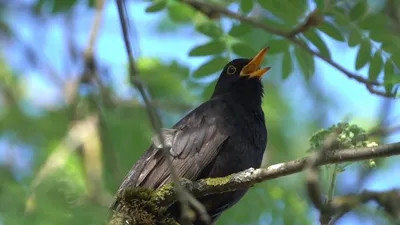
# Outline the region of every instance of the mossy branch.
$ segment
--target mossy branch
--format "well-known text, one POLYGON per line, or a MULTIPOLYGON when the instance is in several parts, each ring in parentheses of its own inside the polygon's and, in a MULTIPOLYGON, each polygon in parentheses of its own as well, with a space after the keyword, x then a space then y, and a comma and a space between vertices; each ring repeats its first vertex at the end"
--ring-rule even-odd
MULTIPOLYGON (((224 177, 218 178, 209 178, 196 181, 191 181, 183 179, 179 182, 184 187, 196 197, 199 197, 217 193, 228 192, 251 187, 255 184, 265 181, 292 174, 297 173, 305 169, 308 163, 309 157, 304 157, 298 159, 282 163, 275 164, 264 168, 254 169, 250 169, 224 177)), ((135 188, 131 190, 127 190, 117 197, 122 201, 122 207, 126 210, 120 210, 110 224, 115 225, 124 223, 116 223, 119 221, 124 222, 119 218, 131 218, 130 224, 139 224, 134 222, 139 215, 137 209, 139 204, 145 205, 144 201, 152 207, 145 206, 160 215, 167 217, 165 213, 167 207, 176 201, 176 194, 174 184, 167 184, 157 190, 148 192, 146 191, 140 193, 139 189, 135 188), (144 200, 138 201, 138 198, 144 200)), ((339 163, 364 160, 383 157, 387 157, 395 155, 400 155, 400 142, 396 143, 370 147, 355 148, 326 151, 317 162, 317 166, 339 163)), ((167 220, 172 224, 176 223, 175 221, 167 220)))

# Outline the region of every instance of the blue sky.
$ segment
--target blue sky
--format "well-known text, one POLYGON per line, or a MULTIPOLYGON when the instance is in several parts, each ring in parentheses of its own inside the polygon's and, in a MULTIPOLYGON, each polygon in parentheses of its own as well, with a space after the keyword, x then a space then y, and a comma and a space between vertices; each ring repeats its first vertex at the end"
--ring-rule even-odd
MULTIPOLYGON (((332 109, 328 117, 329 124, 337 122, 350 114, 354 115, 358 119, 366 121, 371 120, 378 113, 382 98, 370 94, 364 86, 348 78, 340 72, 323 62, 316 60, 317 67, 316 74, 313 79, 322 87, 326 95, 334 97, 338 107, 332 109)), ((146 56, 159 57, 166 60, 172 58, 189 65, 194 69, 203 62, 205 58, 189 58, 187 54, 191 48, 204 42, 208 39, 193 32, 183 35, 166 34, 155 35, 154 31, 161 14, 146 14, 144 10, 146 3, 135 2, 134 7, 130 7, 129 10, 136 28, 140 46, 140 56, 146 56)), ((120 32, 117 11, 113 1, 108 1, 102 26, 96 50, 100 60, 111 68, 110 74, 112 74, 121 95, 127 94, 129 89, 126 83, 125 72, 126 58, 125 51, 120 32)), ((61 25, 64 22, 57 17, 44 27, 32 24, 23 14, 10 15, 11 22, 20 26, 14 26, 20 37, 28 43, 33 43, 39 39, 41 43, 36 45, 36 48, 42 50, 47 59, 52 61, 58 71, 65 71, 65 67, 62 63, 62 56, 65 51, 62 41, 65 34, 61 25), (46 30, 46 36, 33 38, 31 34, 42 28, 46 30)), ((38 71, 31 71, 26 74, 27 95, 34 105, 51 105, 61 101, 59 90, 46 81, 38 71)), ((299 74, 293 74, 288 80, 284 81, 282 90, 290 103, 299 110, 299 114, 309 115, 314 109, 303 100, 309 98, 308 93, 298 83, 303 82, 299 74)), ((400 186, 400 166, 393 165, 389 170, 380 172, 367 181, 366 188, 380 190, 400 186)), ((334 61, 338 62, 350 70, 354 72, 354 64, 357 48, 349 49, 346 44, 336 42, 324 37, 330 47, 334 61)), ((77 24, 78 34, 77 40, 80 47, 86 46, 89 27, 91 23, 92 13, 80 16, 77 24)), ((5 49, 11 57, 11 61, 15 66, 19 63, 20 57, 12 51, 14 46, 12 45, 5 49)), ((400 113, 400 105, 396 102, 391 117, 396 118, 400 113)), ((351 224, 354 218, 348 215, 340 224, 351 224)), ((350 173, 341 177, 344 183, 352 183, 349 179, 350 173)), ((400 135, 396 135, 389 138, 389 143, 399 140, 400 135)), ((364 75, 368 74, 368 69, 364 68, 358 72, 364 75)), ((0 158, 3 158, 4 151, 0 151, 0 158)), ((70 71, 77 75, 80 71, 70 71)))

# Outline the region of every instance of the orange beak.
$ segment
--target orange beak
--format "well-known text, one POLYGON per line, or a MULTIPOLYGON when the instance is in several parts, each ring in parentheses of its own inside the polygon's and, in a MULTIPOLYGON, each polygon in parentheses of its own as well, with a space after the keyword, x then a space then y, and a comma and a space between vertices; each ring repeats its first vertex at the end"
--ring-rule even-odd
POLYGON ((252 78, 254 77, 258 77, 260 80, 262 76, 272 68, 270 67, 262 68, 260 69, 261 64, 263 61, 264 57, 268 51, 269 49, 269 47, 265 47, 267 48, 264 48, 244 67, 240 73, 241 76, 248 76, 252 78))

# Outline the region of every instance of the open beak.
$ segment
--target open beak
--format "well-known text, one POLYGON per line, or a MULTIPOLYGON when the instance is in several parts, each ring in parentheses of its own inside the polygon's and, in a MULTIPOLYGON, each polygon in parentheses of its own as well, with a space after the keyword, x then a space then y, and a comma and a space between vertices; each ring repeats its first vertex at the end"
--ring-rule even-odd
POLYGON ((247 76, 252 77, 250 78, 256 77, 260 79, 265 73, 271 69, 271 67, 261 68, 260 68, 262 61, 263 63, 264 56, 265 56, 269 49, 269 47, 265 47, 267 48, 264 48, 244 67, 240 73, 241 76, 247 76))

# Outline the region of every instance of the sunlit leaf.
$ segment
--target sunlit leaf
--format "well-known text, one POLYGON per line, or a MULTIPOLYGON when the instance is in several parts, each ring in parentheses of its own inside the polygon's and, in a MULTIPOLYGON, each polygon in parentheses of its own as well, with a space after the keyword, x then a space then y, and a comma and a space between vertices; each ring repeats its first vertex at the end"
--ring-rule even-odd
POLYGON ((225 57, 217 56, 218 57, 214 57, 203 64, 194 71, 193 74, 194 77, 203 77, 207 75, 210 75, 217 72, 221 71, 225 65, 229 62, 229 59, 225 57))
POLYGON ((59 13, 64 12, 69 10, 75 5, 76 1, 77 0, 54 0, 53 3, 52 12, 55 13, 59 13))
POLYGON ((400 54, 392 54, 391 58, 392 60, 399 69, 400 67, 400 54))
POLYGON ((175 1, 171 1, 167 6, 167 10, 168 14, 173 21, 178 22, 189 22, 192 18, 194 14, 195 16, 196 11, 192 8, 186 4, 175 1))
POLYGON ((325 14, 331 16, 335 19, 334 20, 338 26, 348 26, 351 21, 348 19, 347 12, 346 12, 341 8, 337 7, 333 7, 332 10, 329 11, 325 14))
POLYGON ((145 12, 151 13, 152 12, 157 12, 162 10, 166 7, 167 3, 165 0, 159 0, 155 1, 149 6, 145 9, 145 12))
POLYGON ((392 42, 393 40, 393 35, 390 35, 390 31, 391 32, 388 28, 385 32, 385 30, 375 30, 372 32, 370 32, 369 37, 373 40, 377 42, 392 42))
POLYGON ((295 48, 294 52, 298 63, 301 70, 306 79, 310 79, 314 73, 315 67, 314 63, 314 59, 311 55, 304 52, 304 50, 299 47, 295 47, 295 48))
MULTIPOLYGON (((296 4, 296 2, 288 0, 260 0, 258 1, 260 5, 260 6, 270 12, 276 16, 287 25, 294 25, 298 23, 298 19, 302 16, 303 16, 304 10, 304 6, 305 8, 307 4, 302 4, 300 5, 296 4)), ((298 2, 303 2, 299 0, 298 2)))
POLYGON ((384 80, 385 90, 390 93, 394 85, 392 81, 394 76, 394 65, 390 57, 386 62, 384 66, 384 80))
POLYGON ((370 30, 380 30, 388 26, 387 19, 383 14, 369 14, 361 20, 359 21, 358 25, 361 29, 370 30))
POLYGON ((237 43, 233 43, 231 46, 232 51, 239 56, 244 57, 250 58, 256 55, 257 53, 258 52, 251 47, 251 46, 246 43, 242 42, 235 42, 237 43))
POLYGON ((190 50, 189 55, 190 56, 203 56, 214 55, 218 54, 223 53, 226 48, 226 44, 223 41, 219 40, 213 40, 205 44, 198 46, 197 46, 190 50))
POLYGON ((245 23, 241 23, 237 25, 233 25, 231 29, 228 33, 230 35, 236 37, 240 37, 246 35, 246 33, 250 32, 252 28, 249 24, 245 23))
POLYGON ((355 67, 357 71, 358 70, 365 66, 369 61, 371 58, 371 42, 370 44, 369 40, 363 40, 361 43, 358 54, 357 54, 355 67))
POLYGON ((366 13, 368 9, 368 5, 367 1, 363 0, 360 0, 350 11, 349 16, 351 21, 354 21, 364 16, 366 13))
POLYGON ((377 51, 372 58, 369 69, 369 79, 371 80, 375 80, 379 77, 378 76, 382 69, 383 65, 383 61, 382 56, 380 51, 377 51))
POLYGON ((360 33, 361 32, 354 28, 350 30, 348 38, 348 44, 351 48, 352 47, 359 45, 361 43, 362 37, 360 33))
POLYGON ((242 12, 246 13, 250 12, 253 8, 254 4, 254 0, 241 0, 240 3, 240 8, 242 12))
POLYGON ((207 36, 214 38, 221 37, 223 34, 223 30, 217 25, 213 22, 211 21, 207 21, 196 25, 195 28, 197 31, 207 36))
POLYGON ((284 39, 274 39, 268 42, 268 46, 270 46, 270 48, 268 54, 271 55, 282 53, 288 50, 289 46, 290 46, 290 42, 288 40, 284 39))
POLYGON ((289 51, 286 51, 283 56, 282 67, 282 79, 287 79, 290 75, 292 72, 293 68, 293 64, 291 54, 289 51))
POLYGON ((400 84, 400 74, 389 73, 385 73, 384 78, 384 86, 387 93, 392 93, 395 86, 400 84))
POLYGON ((332 38, 338 41, 342 41, 341 42, 345 41, 345 38, 341 31, 332 24, 328 22, 326 22, 321 25, 317 27, 318 29, 326 34, 332 38))
POLYGON ((323 10, 325 7, 325 0, 314 0, 315 3, 318 9, 323 10))
POLYGON ((319 51, 319 53, 325 57, 330 59, 331 58, 331 54, 326 44, 321 38, 315 30, 314 29, 308 31, 304 34, 306 38, 312 42, 317 48, 319 51))

